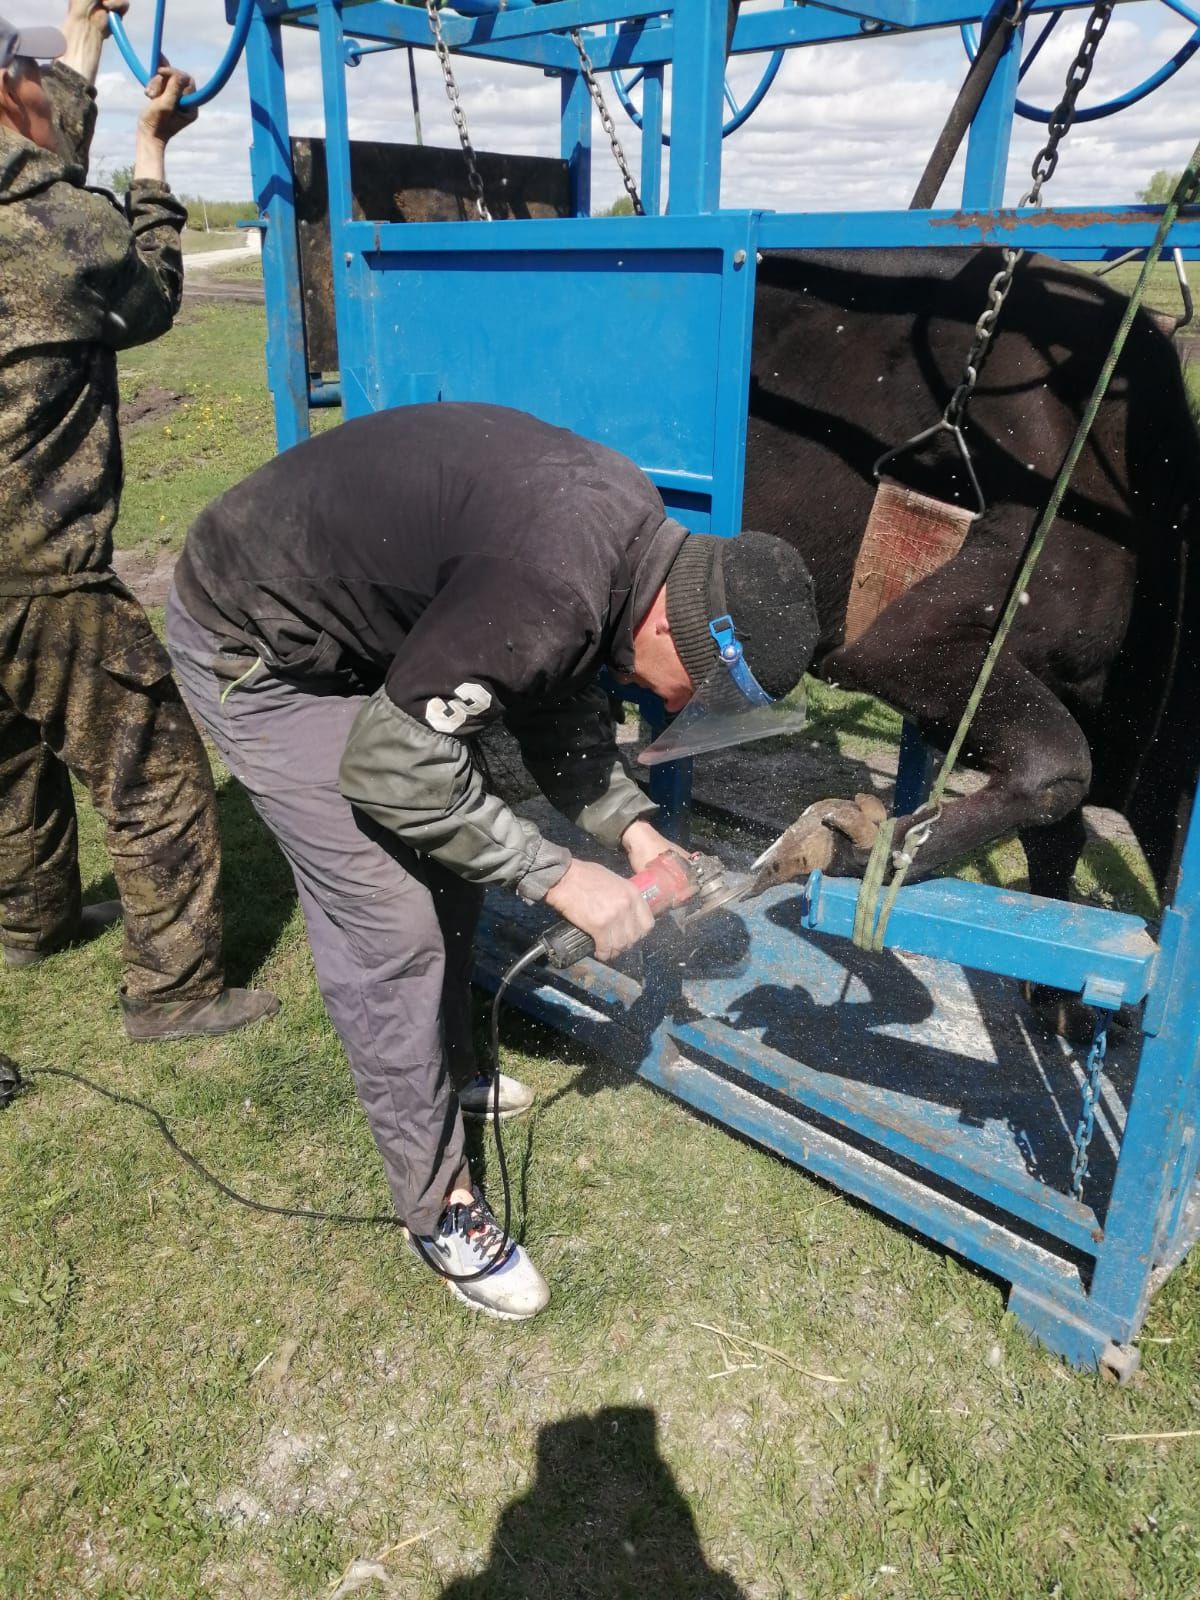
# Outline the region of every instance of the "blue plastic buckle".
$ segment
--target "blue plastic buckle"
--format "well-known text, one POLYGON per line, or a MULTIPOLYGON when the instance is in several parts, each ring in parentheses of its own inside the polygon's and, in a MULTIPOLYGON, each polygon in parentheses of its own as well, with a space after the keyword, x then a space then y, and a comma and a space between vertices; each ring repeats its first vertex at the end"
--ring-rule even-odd
POLYGON ((710 634, 717 646, 721 661, 729 673, 730 678, 749 706, 755 707, 774 705, 774 701, 759 685, 745 660, 743 649, 735 634, 732 617, 727 614, 711 620, 708 625, 710 634))

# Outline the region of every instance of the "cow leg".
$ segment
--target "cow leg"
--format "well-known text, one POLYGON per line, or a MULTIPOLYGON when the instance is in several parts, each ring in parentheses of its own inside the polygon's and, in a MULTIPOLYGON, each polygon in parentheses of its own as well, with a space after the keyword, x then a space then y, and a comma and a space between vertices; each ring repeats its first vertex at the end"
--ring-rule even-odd
MULTIPOLYGON (((1086 834, 1080 806, 1064 817, 1046 827, 1019 829, 1019 838, 1027 859, 1031 893, 1069 901, 1074 872, 1086 842, 1086 834)), ((1094 1027, 1094 1012, 1076 995, 1050 985, 1023 983, 1022 990, 1038 1022, 1051 1032, 1080 1045, 1090 1042, 1094 1027)))
POLYGON ((1081 807, 1077 807, 1058 821, 1041 827, 1020 828, 1018 834, 1028 865, 1030 892, 1036 895, 1065 900, 1069 899, 1075 870, 1087 841, 1081 807))
MULTIPOLYGON (((972 724, 963 753, 964 762, 987 775, 987 785, 972 795, 945 802, 909 873, 910 881, 939 872, 1016 829, 1024 832, 1064 822, 1079 808, 1091 784, 1091 758, 1084 733, 1060 700, 1007 651, 998 663, 972 724)), ((976 678, 985 643, 982 629, 953 629, 919 587, 897 601, 860 639, 831 653, 820 666, 821 676, 831 683, 876 695, 916 721, 926 741, 945 751, 976 678)), ((855 867, 850 848, 839 847, 830 872, 862 873, 861 862, 855 867)), ((898 845, 918 818, 911 815, 898 819, 895 836, 898 845)))

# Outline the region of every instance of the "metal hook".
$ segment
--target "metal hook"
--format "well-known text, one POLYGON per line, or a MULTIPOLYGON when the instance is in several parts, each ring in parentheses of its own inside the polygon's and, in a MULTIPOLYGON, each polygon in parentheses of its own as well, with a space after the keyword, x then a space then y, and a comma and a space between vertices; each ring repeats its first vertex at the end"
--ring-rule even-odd
POLYGON ((942 432, 948 432, 955 441, 979 509, 973 514, 976 519, 984 515, 988 508, 961 426, 953 424, 943 417, 933 425, 879 456, 873 467, 873 475, 877 483, 881 478, 884 465, 899 456, 922 445, 942 432))

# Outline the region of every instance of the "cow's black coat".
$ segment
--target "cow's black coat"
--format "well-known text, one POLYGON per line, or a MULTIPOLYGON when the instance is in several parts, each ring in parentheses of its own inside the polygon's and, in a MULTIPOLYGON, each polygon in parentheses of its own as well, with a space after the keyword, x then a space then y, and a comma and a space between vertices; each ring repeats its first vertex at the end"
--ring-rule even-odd
MULTIPOLYGON (((805 556, 815 578, 823 632, 812 669, 829 682, 873 693, 915 719, 929 743, 944 750, 977 672, 995 618, 1113 338, 1125 301, 1102 281, 1037 256, 1021 264, 970 411, 968 436, 990 509, 973 527, 958 557, 896 602, 856 644, 843 646, 842 631, 851 576, 873 498, 872 464, 882 452, 936 420, 958 379, 999 251, 928 251, 769 255, 759 267, 743 524, 785 536, 805 556)), ((1027 853, 1034 892, 1065 896, 1083 840, 1082 801, 1112 806, 1128 815, 1160 885, 1170 885, 1197 768, 1197 596, 1189 566, 1200 499, 1197 440, 1174 347, 1147 316, 1139 315, 1073 482, 972 729, 965 758, 991 780, 979 793, 949 804, 918 860, 927 874, 1016 828, 1027 853)), ((944 499, 969 492, 948 451, 897 462, 895 477, 944 499)))

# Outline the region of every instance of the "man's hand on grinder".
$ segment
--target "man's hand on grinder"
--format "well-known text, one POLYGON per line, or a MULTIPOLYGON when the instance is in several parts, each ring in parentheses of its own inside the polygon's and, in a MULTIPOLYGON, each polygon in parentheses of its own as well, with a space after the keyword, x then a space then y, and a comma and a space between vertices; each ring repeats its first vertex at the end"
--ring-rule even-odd
POLYGON ((653 927, 653 916, 641 894, 630 881, 595 863, 573 859, 564 876, 545 894, 545 903, 561 916, 586 932, 595 942, 597 959, 607 962, 643 938, 653 927))
POLYGON ((686 857, 688 853, 681 846, 665 837, 643 818, 639 818, 627 827, 621 838, 621 846, 627 856, 632 874, 636 875, 658 857, 669 852, 686 857))

